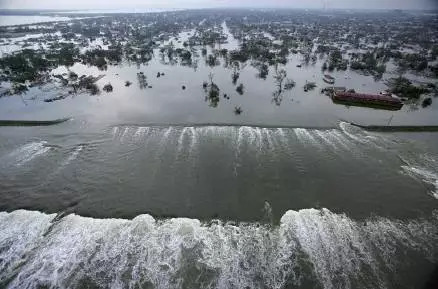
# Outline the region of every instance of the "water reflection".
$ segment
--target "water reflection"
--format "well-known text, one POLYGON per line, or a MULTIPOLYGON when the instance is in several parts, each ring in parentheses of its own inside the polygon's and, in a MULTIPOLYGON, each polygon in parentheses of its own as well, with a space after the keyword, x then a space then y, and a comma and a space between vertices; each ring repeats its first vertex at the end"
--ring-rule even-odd
MULTIPOLYGON (((50 108, 41 107, 37 102, 47 98, 58 100, 59 93, 43 93, 43 89, 32 87, 23 98, 30 108, 24 113, 20 107, 24 102, 11 101, 0 108, 3 115, 15 118, 20 114, 30 117, 29 111, 35 111, 45 119, 52 115, 56 118, 73 115, 78 111, 94 114, 105 110, 106 114, 125 119, 137 118, 143 121, 202 122, 222 122, 232 121, 233 114, 240 115, 239 120, 247 123, 263 121, 267 123, 287 122, 308 124, 308 116, 312 115, 312 125, 324 125, 328 120, 335 121, 339 118, 374 120, 386 119, 388 115, 383 111, 372 111, 365 109, 347 109, 343 106, 333 105, 329 98, 322 98, 318 91, 312 91, 312 84, 323 88, 321 66, 328 58, 316 59, 316 65, 311 65, 315 59, 310 56, 309 66, 304 68, 302 55, 291 52, 285 65, 281 64, 285 52, 279 47, 275 54, 267 53, 255 58, 249 57, 223 23, 221 32, 201 46, 196 46, 195 36, 202 40, 201 35, 192 31, 170 36, 168 40, 127 45, 122 48, 127 60, 119 62, 120 47, 108 45, 108 51, 102 56, 95 51, 89 53, 90 57, 84 64, 75 63, 66 70, 77 74, 96 77, 100 76, 99 69, 106 69, 102 80, 96 79, 95 84, 106 91, 107 84, 111 84, 114 93, 103 98, 96 98, 99 104, 89 106, 87 98, 72 99, 67 97, 55 104, 69 100, 64 104, 54 105, 50 108), (281 106, 289 90, 293 90, 295 104, 272 114, 272 106, 281 106), (86 66, 92 62, 101 61, 99 57, 103 57, 107 64, 99 66, 86 66), (227 35, 227 42, 223 39, 222 34, 227 35), (219 102, 223 97, 223 105, 219 106, 219 102), (202 91, 199 87, 205 81, 202 91), (307 92, 303 95, 303 86, 307 92), (213 77, 206 77, 211 72, 213 77), (215 113, 208 109, 215 108, 215 113), (244 114, 236 112, 245 110, 244 114), (131 83, 136 81, 134 88, 131 83), (166 77, 161 76, 165 71, 166 77), (130 96, 128 102, 126 96, 130 96)), ((382 81, 375 82, 372 76, 360 75, 353 71, 348 71, 348 79, 344 74, 335 70, 332 74, 340 85, 366 92, 383 91, 386 87, 382 81)), ((419 105, 414 103, 403 109, 403 114, 397 114, 394 122, 419 118, 419 113, 411 117, 406 114, 418 109, 419 105)), ((436 106, 433 102, 428 111, 420 109, 423 120, 434 121, 433 112, 436 106)), ((248 51, 263 49, 251 43, 246 43, 248 51)), ((66 73, 63 66, 49 72, 53 74, 66 73)), ((75 87, 70 85, 71 80, 63 77, 73 91, 75 87)), ((99 91, 89 86, 89 92, 99 91)))

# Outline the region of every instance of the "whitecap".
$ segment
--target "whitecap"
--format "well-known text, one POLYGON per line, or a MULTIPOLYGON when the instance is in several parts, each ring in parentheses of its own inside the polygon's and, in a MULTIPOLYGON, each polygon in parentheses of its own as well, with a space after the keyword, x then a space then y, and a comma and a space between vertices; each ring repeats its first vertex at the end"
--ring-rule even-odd
POLYGON ((41 141, 39 142, 34 142, 26 144, 20 147, 12 152, 8 155, 9 158, 13 158, 17 166, 21 166, 26 163, 41 155, 42 155, 50 151, 50 147, 48 146, 46 141, 41 141))
POLYGON ((403 165, 402 168, 407 174, 413 177, 418 178, 425 182, 426 183, 433 185, 435 187, 435 191, 430 192, 433 197, 437 199, 438 199, 438 173, 430 169, 418 166, 403 165))
MULTIPOLYGON (((149 215, 140 215, 132 220, 114 219, 98 219, 69 215, 50 225, 53 215, 22 211, 10 213, 0 213, 0 245, 15 249, 0 250, 1 257, 8 261, 8 268, 17 268, 17 274, 9 284, 9 288, 33 288, 43 285, 60 288, 76 288, 85 283, 111 288, 134 288, 148 286, 155 288, 182 288, 184 284, 190 288, 283 288, 288 285, 299 287, 303 278, 316 283, 313 287, 334 288, 384 288, 388 286, 386 272, 397 272, 396 268, 405 263, 398 260, 408 255, 394 255, 394 250, 413 250, 432 262, 436 262, 438 227, 436 218, 403 221, 377 217, 362 221, 356 221, 343 214, 336 214, 327 209, 305 209, 297 211, 288 211, 282 216, 279 227, 253 223, 227 224, 218 220, 207 223, 194 219, 180 218, 157 220, 149 215), (27 256, 25 260, 20 259, 23 254, 27 256)), ((11 276, 10 271, 0 270, 0 276, 11 276)))

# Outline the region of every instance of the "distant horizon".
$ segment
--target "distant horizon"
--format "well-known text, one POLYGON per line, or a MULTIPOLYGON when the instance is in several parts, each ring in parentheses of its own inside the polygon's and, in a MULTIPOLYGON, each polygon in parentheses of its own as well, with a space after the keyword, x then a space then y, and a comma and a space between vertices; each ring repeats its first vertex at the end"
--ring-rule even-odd
POLYGON ((0 8, 0 12, 12 12, 16 11, 21 12, 63 12, 86 11, 125 11, 121 13, 142 13, 141 11, 147 12, 148 10, 165 11, 173 11, 196 10, 265 10, 285 10, 283 9, 292 10, 303 10, 326 11, 438 11, 438 7, 434 8, 420 8, 416 9, 412 8, 404 8, 406 9, 398 8, 336 8, 294 7, 278 7, 274 6, 258 7, 260 6, 254 7, 247 6, 237 7, 229 7, 219 6, 217 7, 187 8, 117 8, 70 8, 72 9, 64 8, 63 9, 57 8, 0 8))
POLYGON ((67 11, 90 10, 134 10, 173 9, 183 10, 202 9, 309 9, 350 10, 392 10, 396 9, 405 10, 438 10, 438 0, 371 0, 361 1, 339 0, 242 0, 238 1, 230 0, 135 0, 114 1, 102 0, 77 0, 73 1, 57 0, 41 0, 37 2, 30 0, 2 0, 0 3, 0 9, 14 10, 52 10, 67 11), (21 7, 28 7, 24 9, 21 7))

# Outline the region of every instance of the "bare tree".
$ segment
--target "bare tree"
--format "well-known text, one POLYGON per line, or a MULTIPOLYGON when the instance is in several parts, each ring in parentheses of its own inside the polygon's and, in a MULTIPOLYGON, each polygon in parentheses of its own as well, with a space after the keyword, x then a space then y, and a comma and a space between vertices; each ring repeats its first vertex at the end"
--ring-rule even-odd
POLYGON ((283 69, 276 69, 276 73, 274 76, 275 81, 277 85, 277 90, 280 94, 283 90, 283 83, 287 76, 287 72, 283 69))

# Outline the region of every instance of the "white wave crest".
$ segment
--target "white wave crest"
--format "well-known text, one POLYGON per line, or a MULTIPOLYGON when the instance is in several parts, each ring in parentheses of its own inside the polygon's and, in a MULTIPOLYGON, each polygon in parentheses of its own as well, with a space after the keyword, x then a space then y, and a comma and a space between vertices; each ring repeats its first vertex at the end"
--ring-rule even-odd
POLYGON ((34 142, 26 144, 18 148, 9 154, 8 158, 14 158, 15 163, 17 166, 21 166, 37 157, 46 153, 50 150, 50 147, 46 146, 47 142, 45 141, 41 141, 39 142, 34 142))
POLYGON ((403 170, 409 174, 409 175, 414 177, 419 178, 426 183, 433 185, 435 187, 435 191, 431 191, 431 195, 435 198, 438 199, 438 173, 431 170, 420 166, 416 166, 404 165, 402 166, 401 166, 403 170))
POLYGON ((29 258, 29 254, 34 248, 38 246, 39 242, 43 240, 43 234, 48 230, 55 215, 49 215, 33 211, 18 210, 10 213, 0 212, 0 284, 6 279, 12 277, 18 265, 22 264, 29 258))
POLYGON ((309 132, 309 130, 301 128, 295 128, 294 131, 299 141, 306 145, 310 144, 315 145, 319 147, 321 147, 321 143, 309 132))
POLYGON ((80 145, 74 149, 74 150, 63 163, 63 166, 65 166, 69 164, 77 158, 82 150, 83 150, 83 146, 81 145, 80 145))
MULTIPOLYGON (((396 272, 393 267, 405 264, 394 255, 394 250, 414 250, 432 261, 436 261, 438 234, 437 219, 405 221, 376 218, 361 222, 355 221, 343 214, 335 214, 328 210, 305 209, 298 211, 287 211, 282 218, 280 226, 272 227, 255 223, 242 223, 238 225, 214 221, 207 224, 194 219, 180 218, 156 220, 149 215, 140 215, 132 220, 87 218, 70 214, 54 224, 48 232, 53 215, 21 211, 10 213, 0 213, 0 256, 7 262, 7 268, 18 268, 18 273, 9 284, 7 288, 35 288, 42 286, 57 288, 74 288, 90 286, 110 288, 282 288, 288 286, 296 287, 303 283, 325 288, 385 288, 388 280, 383 272, 396 272), (23 255, 27 256, 25 260, 19 258, 23 255)), ((1 281, 11 276, 10 271, 0 270, 1 281)))

